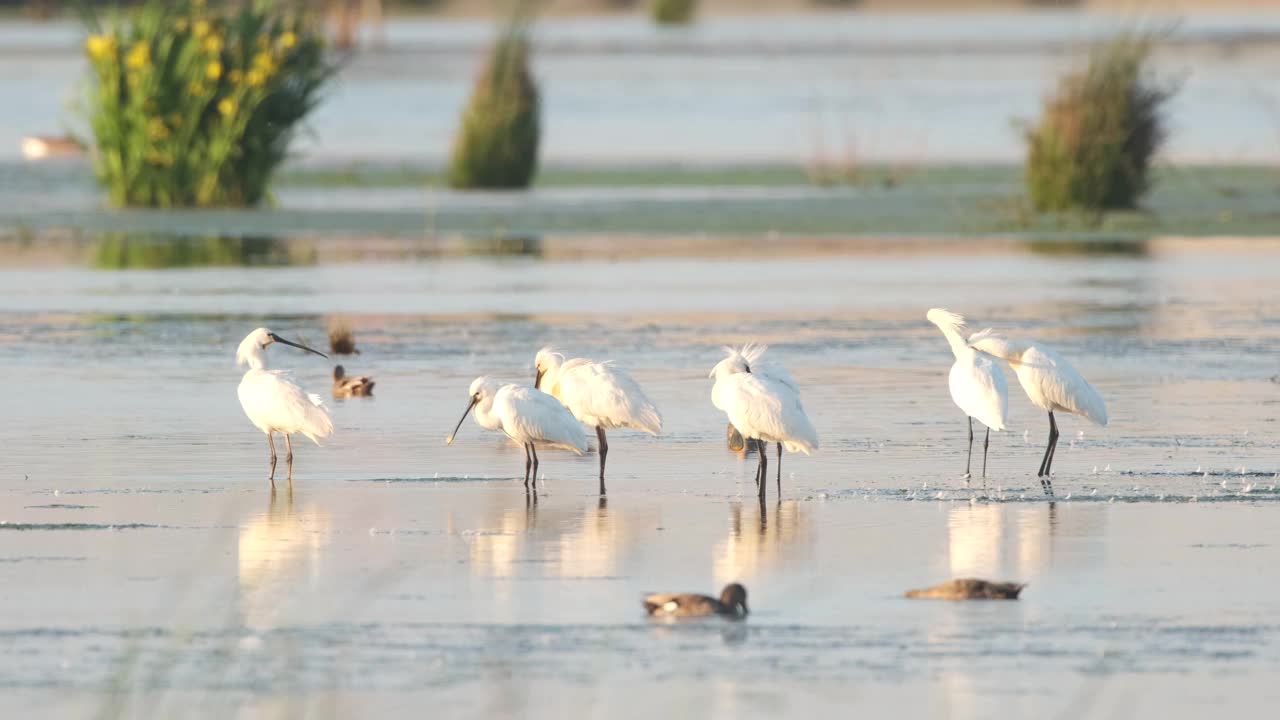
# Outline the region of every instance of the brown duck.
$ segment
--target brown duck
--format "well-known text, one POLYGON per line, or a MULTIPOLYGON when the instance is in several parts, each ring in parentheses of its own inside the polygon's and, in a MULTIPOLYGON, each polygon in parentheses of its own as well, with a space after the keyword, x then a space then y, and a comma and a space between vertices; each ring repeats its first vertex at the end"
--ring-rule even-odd
POLYGON ((332 393, 335 398, 342 398, 362 396, 371 396, 375 383, 370 376, 346 376, 343 366, 339 365, 334 367, 332 393))
POLYGON ((727 427, 727 444, 729 449, 734 452, 743 452, 757 449, 757 441, 754 439, 744 439, 739 431, 730 423, 727 427))
POLYGON ((1026 584, 1002 582, 994 582, 978 579, 965 578, 953 580, 927 588, 906 591, 905 598, 925 598, 954 600, 999 599, 1016 600, 1026 584))
POLYGON ((733 617, 745 617, 748 613, 745 588, 741 584, 734 583, 726 586, 718 599, 708 596, 696 594, 650 594, 644 598, 644 606, 649 615, 657 617, 692 617, 718 615, 733 617))

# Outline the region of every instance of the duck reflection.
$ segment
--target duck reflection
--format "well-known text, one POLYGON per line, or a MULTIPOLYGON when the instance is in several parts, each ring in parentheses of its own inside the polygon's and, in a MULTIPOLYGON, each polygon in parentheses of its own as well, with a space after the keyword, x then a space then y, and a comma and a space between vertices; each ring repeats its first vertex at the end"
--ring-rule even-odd
POLYGON ((266 512, 252 517, 241 526, 238 545, 240 608, 246 626, 261 629, 274 627, 289 614, 291 600, 304 595, 307 587, 314 586, 319 580, 324 549, 328 543, 332 525, 330 515, 319 507, 311 504, 295 507, 292 490, 279 494, 273 491, 266 512))
POLYGON ((793 556, 812 542, 811 526, 798 500, 778 501, 771 512, 765 503, 731 503, 730 508, 729 536, 715 547, 713 573, 718 584, 740 581, 746 583, 762 572, 773 568, 781 561, 793 556))

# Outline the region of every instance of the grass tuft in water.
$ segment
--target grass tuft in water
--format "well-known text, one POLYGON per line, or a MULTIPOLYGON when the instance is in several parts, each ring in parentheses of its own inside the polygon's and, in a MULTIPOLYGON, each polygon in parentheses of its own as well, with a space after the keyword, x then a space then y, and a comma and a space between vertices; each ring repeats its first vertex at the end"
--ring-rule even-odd
POLYGON ((1081 211, 1095 213, 1117 209, 1134 209, 1150 187, 1149 168, 1168 132, 1164 107, 1174 93, 1174 87, 1151 80, 1147 70, 1157 37, 1151 34, 1132 32, 1098 43, 1092 48, 1086 66, 1061 78, 1055 93, 1047 99, 1039 123, 1027 132, 1026 187, 1032 205, 1040 212, 1081 211))
POLYGON ((519 189, 528 187, 536 173, 541 132, 539 90, 531 72, 529 57, 529 28, 532 18, 531 4, 521 2, 515 9, 476 81, 453 148, 448 178, 452 187, 462 189, 519 189))

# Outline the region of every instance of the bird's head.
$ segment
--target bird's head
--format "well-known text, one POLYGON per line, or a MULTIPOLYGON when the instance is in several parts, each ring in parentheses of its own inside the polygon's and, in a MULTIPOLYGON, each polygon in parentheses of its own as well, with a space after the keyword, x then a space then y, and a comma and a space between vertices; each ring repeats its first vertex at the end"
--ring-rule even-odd
POLYGON ((722 591, 720 598, 721 604, 731 608, 739 615, 747 615, 749 611, 747 604, 747 592, 743 585, 737 583, 733 583, 726 586, 722 591))
POLYGON ((544 377, 549 372, 554 374, 564 362, 564 358, 562 354, 555 352, 550 346, 541 348, 535 356, 535 379, 534 388, 541 388, 544 377))
POLYGON ((725 352, 726 357, 716 364, 709 373, 709 377, 719 379, 732 374, 751 372, 751 360, 759 357, 764 352, 764 346, 748 344, 741 349, 726 346, 721 349, 725 352))
POLYGON ((445 443, 451 445, 461 425, 473 408, 488 400, 492 400, 500 386, 497 382, 485 376, 481 376, 474 379, 469 387, 469 395, 468 404, 456 426, 453 432, 448 435, 445 443))
POLYGON ((489 397, 492 397, 500 386, 498 382, 486 376, 480 376, 473 380, 469 388, 469 395, 478 403, 489 397))
POLYGON ((967 345, 974 349, 1004 360, 1012 366, 1018 365, 1021 361, 1023 354, 1028 348, 1026 343, 1006 338, 997 334, 992 330, 988 328, 970 336, 967 345))
POLYGON ((237 350, 237 364, 247 364, 256 369, 262 369, 265 365, 265 348, 274 343, 279 343, 300 349, 327 358, 328 356, 303 344, 285 340, 267 328, 258 328, 248 334, 240 344, 237 350))

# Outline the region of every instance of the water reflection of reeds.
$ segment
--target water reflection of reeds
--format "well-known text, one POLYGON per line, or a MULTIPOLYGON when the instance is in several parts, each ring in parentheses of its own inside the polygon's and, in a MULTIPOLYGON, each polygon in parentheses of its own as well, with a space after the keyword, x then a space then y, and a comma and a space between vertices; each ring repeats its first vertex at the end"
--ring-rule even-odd
POLYGON ((265 236, 237 237, 206 236, 192 237, 158 234, 106 233, 94 242, 90 254, 90 265, 100 269, 160 269, 165 268, 239 266, 280 266, 307 263, 306 256, 291 250, 291 245, 282 239, 265 236))

